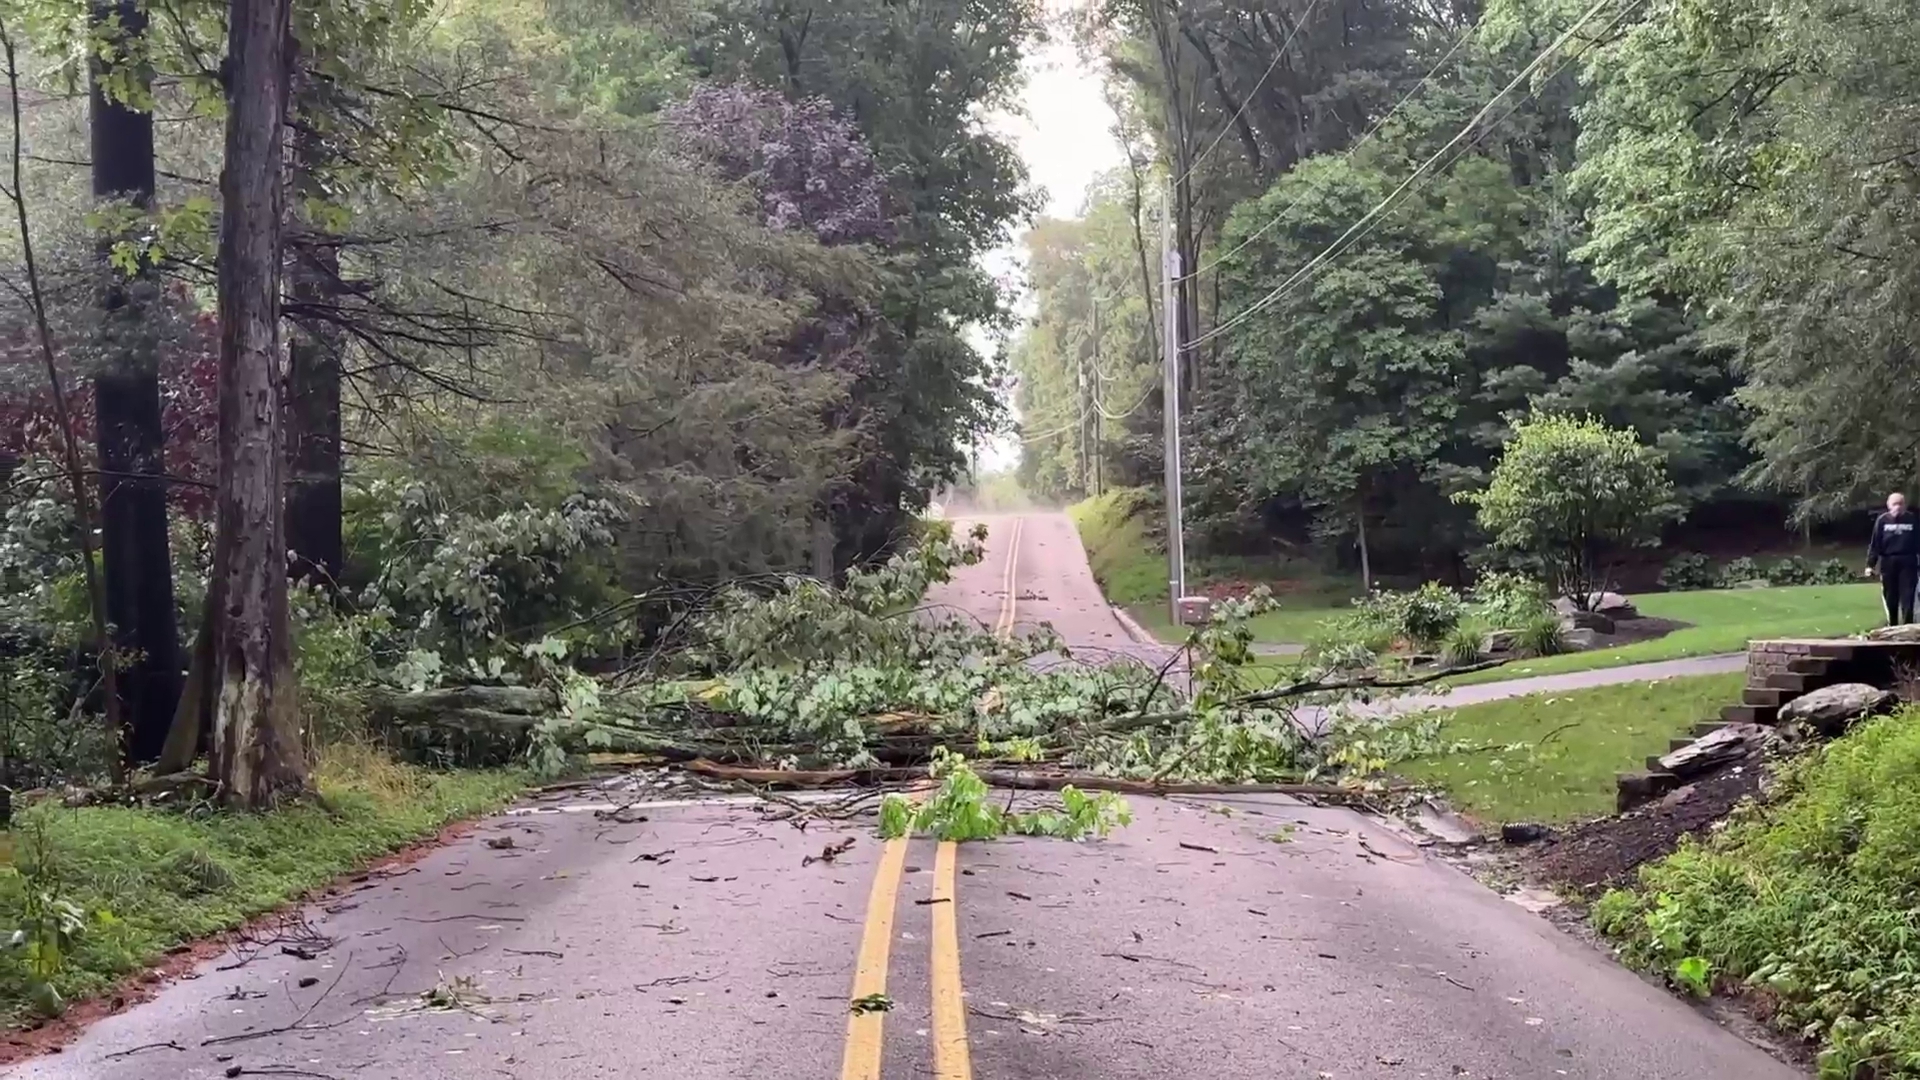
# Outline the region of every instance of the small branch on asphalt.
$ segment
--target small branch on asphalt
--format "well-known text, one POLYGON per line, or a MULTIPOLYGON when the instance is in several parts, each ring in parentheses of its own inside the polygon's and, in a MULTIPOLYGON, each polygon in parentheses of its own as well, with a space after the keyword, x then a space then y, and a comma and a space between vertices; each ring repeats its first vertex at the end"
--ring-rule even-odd
POLYGON ((326 1024, 308 1024, 310 1017, 338 986, 352 966, 353 954, 349 953, 333 981, 304 1009, 296 1020, 289 1024, 229 1036, 211 1036, 203 1039, 200 1046, 224 1045, 298 1032, 328 1030, 342 1026, 356 1018, 350 1015, 326 1024))
POLYGON ((102 1060, 113 1060, 131 1057, 151 1050, 168 1049, 183 1052, 188 1049, 172 1039, 164 1042, 150 1043, 104 1055, 102 1060))

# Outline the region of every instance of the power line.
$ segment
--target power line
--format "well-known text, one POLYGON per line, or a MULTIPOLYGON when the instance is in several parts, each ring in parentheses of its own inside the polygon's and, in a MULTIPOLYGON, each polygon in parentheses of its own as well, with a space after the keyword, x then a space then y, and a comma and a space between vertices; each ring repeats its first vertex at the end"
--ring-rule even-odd
POLYGON ((1228 132, 1241 118, 1281 62, 1287 55, 1293 41, 1305 27, 1319 4, 1319 0, 1311 0, 1302 17, 1298 20, 1249 94, 1244 97, 1240 106, 1204 151, 1188 164, 1185 170, 1173 182, 1176 186, 1191 176, 1225 137, 1228 132))
MULTIPOLYGON (((1428 86, 1443 66, 1477 33, 1480 24, 1475 23, 1468 28, 1433 66, 1416 86, 1411 89, 1358 140, 1344 151, 1344 156, 1351 157, 1370 141, 1411 99, 1428 86)), ((1178 280, 1182 281, 1196 277, 1216 267, 1277 226, 1285 217, 1277 215, 1229 250, 1215 257, 1178 280)))
MULTIPOLYGON (((1339 238, 1286 280, 1243 310, 1185 345, 1190 350, 1222 334, 1275 303, 1319 268, 1365 234, 1395 203, 1400 196, 1429 173, 1433 165, 1470 135, 1502 99, 1537 70, 1603 8, 1615 0, 1596 0, 1574 24, 1536 57, 1517 75, 1487 102, 1463 128, 1339 238)), ((1616 24, 1647 0, 1631 0, 1612 20, 1616 24)), ((1556 74, 1575 58, 1570 56, 1555 70, 1556 74)), ((1503 118, 1518 108, 1518 103, 1503 118)))

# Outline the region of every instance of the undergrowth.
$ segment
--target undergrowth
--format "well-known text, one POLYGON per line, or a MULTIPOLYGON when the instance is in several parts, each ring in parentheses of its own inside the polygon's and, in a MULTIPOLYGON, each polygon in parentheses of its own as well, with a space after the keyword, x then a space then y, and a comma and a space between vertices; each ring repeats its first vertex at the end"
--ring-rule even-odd
POLYGON ((1719 837, 1694 843, 1643 869, 1636 887, 1607 894, 1593 911, 1597 928, 1621 941, 1626 958, 1693 990, 1745 990, 1768 1007, 1777 1026, 1820 1044, 1819 1075, 1830 1080, 1877 1080, 1920 1076, 1920 724, 1920 711, 1875 720, 1782 770, 1775 802, 1740 813, 1719 837))
POLYGON ((318 799, 263 814, 95 806, 72 809, 45 803, 21 813, 15 823, 11 864, 0 876, 0 926, 14 935, 15 962, 0 964, 0 1022, 15 1026, 31 1016, 58 1012, 64 1001, 96 994, 181 943, 231 929, 381 855, 432 834, 449 823, 497 809, 522 787, 522 775, 511 772, 437 772, 396 764, 375 751, 344 745, 325 750, 316 769, 318 799))

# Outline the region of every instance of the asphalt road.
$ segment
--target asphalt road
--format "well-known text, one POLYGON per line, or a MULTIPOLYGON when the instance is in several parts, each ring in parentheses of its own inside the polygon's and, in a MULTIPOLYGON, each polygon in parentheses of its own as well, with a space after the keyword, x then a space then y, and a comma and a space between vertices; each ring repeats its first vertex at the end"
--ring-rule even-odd
MULTIPOLYGON (((1425 852, 1392 829, 1358 815, 1274 798, 1133 802, 1137 821, 1104 843, 1010 840, 961 846, 877 841, 868 822, 818 822, 802 833, 753 802, 682 799, 629 778, 518 808, 400 872, 372 877, 202 967, 152 1000, 98 1023, 64 1053, 16 1067, 6 1075, 37 1080, 135 1080, 270 1075, 316 1078, 778 1080, 1243 1080, 1247 1077, 1772 1080, 1800 1075, 1425 852), (828 862, 818 856, 847 838, 853 846, 828 862), (890 1006, 852 1012, 850 999, 890 1006)), ((996 554, 943 595, 992 626, 1045 617, 1074 644, 1132 654, 1137 647, 1100 602, 1065 519, 1033 514, 1015 531, 995 521, 996 554)))

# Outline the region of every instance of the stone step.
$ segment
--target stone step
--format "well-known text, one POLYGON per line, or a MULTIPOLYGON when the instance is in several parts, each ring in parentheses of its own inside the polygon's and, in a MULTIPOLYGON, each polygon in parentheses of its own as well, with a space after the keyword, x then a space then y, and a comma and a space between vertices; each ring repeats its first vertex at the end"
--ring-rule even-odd
POLYGON ((1762 688, 1803 693, 1816 688, 1820 685, 1821 677, 1817 676, 1787 672, 1766 675, 1762 688))
POLYGON ((1778 689, 1747 687, 1742 690, 1742 704, 1749 705, 1778 707, 1794 696, 1792 692, 1778 689))
POLYGON ((1695 741, 1695 737, 1677 737, 1670 740, 1669 746, 1670 752, 1684 749, 1692 745, 1695 741))
POLYGON ((1656 769, 1643 772, 1624 772, 1616 774, 1616 806, 1618 812, 1625 812, 1657 798, 1678 787, 1680 782, 1674 773, 1656 769))
POLYGON ((1720 714, 1721 720, 1728 723, 1751 723, 1769 725, 1774 723, 1778 715, 1778 708, 1770 706, 1750 705, 1733 705, 1723 708, 1720 714))
POLYGON ((1695 738, 1704 737, 1729 725, 1724 721, 1704 721, 1695 724, 1690 731, 1695 738))
POLYGON ((1827 658, 1807 657, 1791 660, 1788 665, 1788 672, 1795 674, 1820 676, 1829 674, 1833 661, 1827 658))

